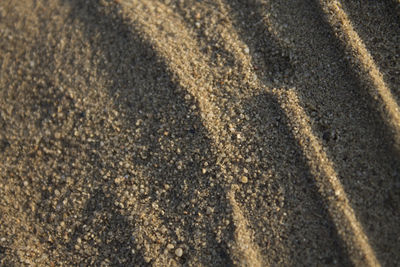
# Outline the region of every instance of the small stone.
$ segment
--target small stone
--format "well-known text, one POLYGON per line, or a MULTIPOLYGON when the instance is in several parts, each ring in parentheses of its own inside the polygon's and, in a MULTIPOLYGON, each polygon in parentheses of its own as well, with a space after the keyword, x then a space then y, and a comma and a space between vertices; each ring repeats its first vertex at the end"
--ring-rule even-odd
POLYGON ((177 248, 175 251, 176 256, 181 257, 183 255, 183 251, 182 248, 177 248))
POLYGON ((242 176, 240 181, 245 184, 249 181, 248 180, 247 176, 242 176))
POLYGON ((56 132, 54 135, 54 136, 56 139, 60 139, 61 137, 61 133, 60 132, 56 132))
POLYGON ((174 247, 174 245, 170 243, 170 244, 167 245, 167 249, 172 250, 174 247))
POLYGON ((120 184, 123 180, 124 179, 120 177, 116 177, 118 178, 115 178, 114 182, 117 184, 120 184))
POLYGON ((208 215, 212 214, 214 210, 212 209, 214 208, 208 207, 207 206, 206 212, 208 215))
POLYGON ((29 182, 28 184, 28 181, 24 181, 23 184, 25 187, 28 186, 29 182))
POLYGON ((247 47, 245 47, 244 50, 245 53, 248 54, 250 53, 250 49, 247 47))

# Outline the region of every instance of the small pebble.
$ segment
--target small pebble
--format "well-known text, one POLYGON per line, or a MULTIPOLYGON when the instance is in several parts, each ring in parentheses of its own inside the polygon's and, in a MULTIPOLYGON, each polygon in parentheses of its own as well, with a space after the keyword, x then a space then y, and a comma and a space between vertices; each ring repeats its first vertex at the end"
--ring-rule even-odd
POLYGON ((174 245, 170 243, 170 244, 167 245, 167 249, 171 250, 172 249, 174 248, 174 245))
POLYGON ((181 257, 183 255, 183 251, 182 248, 177 248, 175 251, 176 256, 181 257))
POLYGON ((117 184, 120 184, 123 180, 124 179, 120 177, 116 177, 118 178, 115 178, 114 182, 117 184))
POLYGON ((206 212, 208 215, 212 214, 213 212, 213 208, 209 207, 207 207, 206 212))
POLYGON ((242 176, 240 181, 245 184, 249 181, 248 180, 247 176, 242 176))
POLYGON ((60 132, 56 132, 54 136, 56 139, 60 139, 61 137, 61 133, 60 132))
POLYGON ((246 54, 249 54, 250 50, 247 46, 246 48, 245 46, 244 51, 246 54))

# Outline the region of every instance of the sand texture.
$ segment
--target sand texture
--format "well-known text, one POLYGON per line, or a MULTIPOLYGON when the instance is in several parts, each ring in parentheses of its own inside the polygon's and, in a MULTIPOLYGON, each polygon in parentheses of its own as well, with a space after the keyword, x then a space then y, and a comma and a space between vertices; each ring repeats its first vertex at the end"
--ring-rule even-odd
POLYGON ((0 266, 366 266, 400 266, 400 1, 295 0, 0 0, 0 266))

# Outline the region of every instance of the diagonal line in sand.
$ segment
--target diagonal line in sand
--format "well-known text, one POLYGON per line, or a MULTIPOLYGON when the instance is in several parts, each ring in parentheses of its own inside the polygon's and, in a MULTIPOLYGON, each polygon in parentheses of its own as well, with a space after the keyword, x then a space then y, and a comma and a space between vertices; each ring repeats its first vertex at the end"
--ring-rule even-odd
POLYGON ((364 76, 372 83, 368 91, 377 102, 380 107, 383 119, 389 124, 393 131, 396 146, 400 149, 400 109, 390 90, 387 86, 380 71, 359 35, 354 29, 350 20, 349 19, 340 2, 336 0, 321 0, 320 2, 331 26, 334 31, 336 31, 341 38, 352 60, 358 64, 361 69, 361 73, 358 74, 364 76))
POLYGON ((308 160, 309 165, 319 188, 320 193, 327 202, 329 211, 340 235, 346 244, 347 248, 351 253, 350 257, 356 265, 364 262, 369 266, 380 266, 375 254, 370 245, 367 237, 351 206, 341 183, 337 176, 332 163, 324 151, 320 140, 313 134, 309 119, 305 112, 301 107, 296 93, 292 90, 288 90, 284 99, 281 98, 281 105, 288 115, 293 125, 293 131, 301 146, 308 160))
MULTIPOLYGON (((272 90, 276 94, 282 108, 286 113, 291 121, 292 125, 297 127, 298 132, 292 127, 293 134, 300 144, 319 188, 320 193, 327 202, 329 211, 334 221, 340 236, 345 242, 349 251, 352 251, 352 257, 359 255, 359 259, 351 258, 355 263, 362 262, 364 257, 369 266, 379 266, 379 263, 370 245, 367 237, 351 206, 341 183, 337 176, 332 163, 324 151, 320 140, 314 135, 307 115, 300 103, 296 94, 293 90, 279 90, 272 90)), ((235 54, 242 60, 242 66, 251 66, 250 57, 246 57, 238 48, 231 52, 235 54)), ((240 43, 234 27, 228 29, 235 40, 235 42, 240 43)), ((263 87, 260 83, 258 86, 263 87)))
MULTIPOLYGON (((206 60, 198 50, 190 32, 180 20, 172 12, 169 8, 157 2, 153 3, 133 1, 121 5, 126 9, 131 19, 137 21, 142 31, 160 54, 167 59, 170 68, 180 85, 197 99, 203 118, 203 123, 210 133, 220 154, 229 155, 235 155, 238 149, 227 140, 226 126, 230 121, 212 101, 212 90, 211 83, 205 80, 213 70, 209 68, 206 60), (136 9, 145 10, 148 16, 140 16, 136 9), (171 39, 163 28, 168 28, 168 33, 174 35, 171 39), (196 55, 195 59, 184 51, 191 51, 191 55, 196 55), (155 22, 151 18, 157 18, 155 22), (170 18, 174 18, 173 24, 170 18), (159 38, 151 38, 155 35, 159 38), (203 88, 198 88, 201 84, 203 88)), ((323 151, 321 143, 313 133, 307 115, 299 103, 296 94, 292 91, 275 90, 283 110, 287 112, 292 121, 294 134, 301 145, 317 182, 321 195, 326 199, 328 207, 340 235, 345 242, 352 255, 353 262, 365 262, 372 267, 379 264, 365 234, 352 209, 331 162, 323 151)), ((243 259, 242 265, 261 266, 261 259, 257 245, 251 239, 251 233, 247 228, 248 223, 234 197, 235 185, 226 193, 233 210, 233 217, 236 227, 236 241, 239 254, 235 256, 243 259)), ((245 55, 242 51, 239 39, 231 22, 227 29, 232 40, 228 46, 233 54, 239 58, 244 68, 251 66, 250 56, 245 55)), ((219 164, 222 170, 227 170, 221 156, 217 154, 220 158, 219 164)), ((248 90, 257 90, 263 87, 257 80, 257 86, 252 87, 248 90)))
POLYGON ((240 190, 238 185, 233 185, 231 190, 229 191, 227 195, 232 206, 233 214, 233 218, 235 222, 236 226, 236 230, 235 237, 237 243, 241 246, 242 250, 242 254, 245 260, 241 262, 242 266, 248 266, 261 267, 260 256, 258 250, 254 249, 254 243, 251 238, 252 234, 249 230, 247 224, 247 220, 244 216, 241 209, 235 199, 235 191, 240 190))
MULTIPOLYGON (((211 93, 212 89, 211 84, 207 79, 213 72, 203 55, 198 49, 196 44, 195 39, 182 22, 180 18, 176 17, 168 7, 156 1, 149 3, 149 1, 131 1, 122 3, 123 10, 129 14, 130 18, 137 22, 139 27, 160 54, 167 59, 170 68, 173 73, 182 87, 195 97, 199 105, 202 115, 203 122, 210 134, 218 151, 218 162, 223 172, 226 172, 225 159, 220 154, 230 157, 229 155, 237 155, 238 151, 225 136, 229 136, 225 127, 229 122, 229 118, 224 117, 219 108, 211 101, 212 97, 211 93), (156 21, 151 21, 152 18, 156 18, 156 21), (142 16, 138 14, 146 14, 146 16, 142 16), (185 53, 185 51, 191 51, 191 53, 185 53)), ((229 201, 232 207, 234 224, 236 228, 235 233, 235 248, 230 252, 238 259, 242 266, 262 266, 262 262, 258 246, 252 239, 252 234, 248 227, 249 224, 244 216, 234 198, 236 187, 232 186, 226 193, 229 201)), ((228 184, 232 182, 227 179, 228 184)))

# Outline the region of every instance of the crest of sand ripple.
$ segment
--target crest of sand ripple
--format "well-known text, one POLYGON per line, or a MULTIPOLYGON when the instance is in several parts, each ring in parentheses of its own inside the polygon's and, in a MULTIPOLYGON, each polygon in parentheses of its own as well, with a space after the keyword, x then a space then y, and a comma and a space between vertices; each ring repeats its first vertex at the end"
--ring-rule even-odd
MULTIPOLYGON (((124 12, 136 22, 157 51, 167 60, 172 71, 180 85, 196 98, 200 107, 204 124, 210 133, 219 152, 223 155, 236 155, 237 148, 228 141, 226 129, 230 122, 229 118, 221 112, 217 104, 213 102, 212 74, 214 70, 208 67, 207 60, 197 48, 192 34, 172 11, 162 3, 144 1, 122 2, 124 12)), ((292 124, 294 135, 301 145, 320 192, 328 204, 328 208, 340 235, 351 253, 353 262, 364 262, 371 266, 379 265, 374 252, 369 244, 368 239, 355 215, 331 162, 324 152, 320 141, 312 132, 308 117, 299 103, 296 93, 292 90, 285 92, 281 90, 270 90, 257 81, 249 88, 250 94, 261 89, 267 90, 277 95, 283 110, 288 114, 292 124)), ((251 238, 252 234, 248 227, 247 221, 234 197, 237 187, 235 184, 226 192, 231 205, 236 228, 236 250, 232 250, 233 255, 241 260, 241 265, 261 266, 262 262, 258 247, 251 238)), ((391 119, 392 125, 396 125, 398 116, 392 102, 390 93, 384 84, 382 76, 374 65, 371 57, 366 56, 361 62, 377 88, 391 119)), ((242 51, 246 46, 239 38, 232 24, 228 23, 224 30, 220 33, 226 43, 225 49, 234 55, 243 69, 251 69, 251 57, 242 51)), ((221 171, 227 171, 223 158, 218 154, 221 171)), ((218 0, 223 14, 229 14, 229 10, 218 0)), ((354 31, 349 38, 351 42, 359 42, 354 31)), ((355 49, 360 53, 369 55, 363 46, 355 49)), ((345 32, 353 30, 346 25, 345 32)), ((339 12, 341 19, 345 16, 339 12)))
POLYGON ((300 108, 299 101, 295 93, 290 89, 286 94, 286 99, 283 99, 282 106, 289 116, 294 127, 294 134, 303 148, 304 153, 308 159, 309 165, 319 188, 321 194, 328 204, 328 208, 337 228, 339 234, 346 244, 346 246, 350 253, 352 261, 357 264, 365 263, 369 266, 378 266, 380 265, 370 245, 367 237, 360 223, 357 219, 341 183, 335 171, 332 163, 324 151, 321 142, 312 132, 310 121, 304 110, 300 108))
MULTIPOLYGON (((288 114, 292 125, 298 129, 293 129, 294 136, 297 138, 303 149, 303 152, 308 159, 308 163, 317 182, 321 194, 327 202, 329 210, 338 230, 339 234, 346 244, 348 250, 352 251, 353 258, 356 254, 361 258, 354 258, 352 259, 356 264, 364 261, 370 266, 379 266, 379 263, 370 245, 367 237, 351 206, 341 183, 334 169, 333 164, 323 150, 321 141, 313 134, 308 116, 300 104, 297 95, 292 89, 285 92, 281 90, 273 90, 273 93, 277 94, 282 108, 288 114)), ((365 47, 351 26, 344 12, 342 10, 341 17, 347 20, 344 24, 348 25, 344 32, 350 32, 348 37, 354 45, 361 42, 361 45, 356 48, 365 56, 359 59, 364 65, 365 69, 370 71, 371 78, 381 95, 383 101, 392 121, 392 125, 400 127, 396 104, 388 89, 385 85, 382 77, 365 47)), ((241 59, 243 66, 252 66, 248 58, 236 48, 233 52, 241 59)), ((230 31, 235 33, 233 27, 230 31)), ((263 87, 259 83, 258 87, 263 87)))
MULTIPOLYGON (((175 14, 166 6, 157 2, 142 1, 122 2, 123 9, 131 19, 139 23, 138 25, 155 48, 168 62, 173 73, 176 77, 179 84, 195 97, 202 112, 202 118, 205 126, 210 133, 216 147, 221 154, 230 155, 238 155, 238 150, 228 141, 226 129, 230 119, 223 115, 218 106, 211 101, 213 89, 211 83, 212 70, 208 66, 207 61, 198 49, 194 38, 185 26, 175 14)), ((252 240, 252 234, 248 227, 248 223, 241 210, 238 206, 234 198, 234 187, 227 190, 227 196, 232 207, 234 223, 236 228, 235 236, 237 241, 232 250, 233 256, 244 266, 262 266, 259 250, 257 246, 252 240)), ((224 175, 227 171, 223 159, 217 155, 219 164, 224 175)))
POLYGON ((382 117, 387 123, 391 126, 395 140, 395 143, 398 149, 400 145, 400 110, 398 105, 390 90, 384 81, 383 76, 365 45, 353 27, 351 22, 339 1, 320 1, 328 20, 332 27, 336 32, 338 37, 342 40, 346 47, 351 58, 361 69, 359 75, 366 77, 370 84, 368 89, 370 94, 378 103, 382 117))

